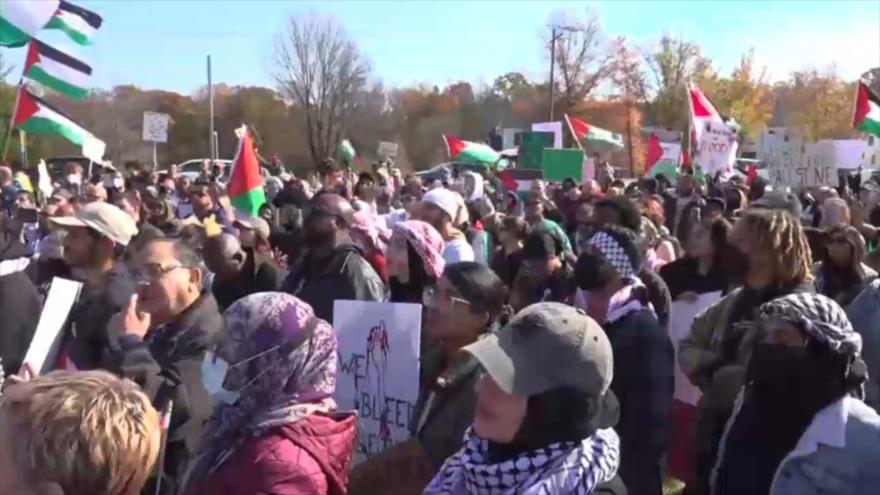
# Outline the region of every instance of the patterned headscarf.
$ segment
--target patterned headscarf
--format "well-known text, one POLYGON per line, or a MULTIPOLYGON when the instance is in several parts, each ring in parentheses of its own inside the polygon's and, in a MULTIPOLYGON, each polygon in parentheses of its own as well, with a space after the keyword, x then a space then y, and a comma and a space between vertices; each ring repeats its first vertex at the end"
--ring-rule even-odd
POLYGON ((425 272, 436 279, 439 279, 445 268, 445 262, 442 256, 442 253, 445 247, 445 243, 441 236, 434 227, 424 221, 414 220, 407 220, 394 225, 393 232, 404 236, 409 243, 419 255, 424 264, 425 272))
POLYGON ((354 213, 354 222, 351 229, 365 234, 372 242, 374 249, 384 253, 391 234, 389 230, 380 224, 380 220, 372 213, 366 210, 359 210, 354 213))
POLYGON ((861 352, 862 342, 861 336, 855 332, 843 308, 833 300, 823 295, 811 293, 796 293, 775 299, 762 305, 759 309, 759 315, 760 319, 775 317, 790 323, 806 332, 810 337, 824 344, 837 353, 848 355, 857 355, 861 352))
POLYGON ((224 385, 231 390, 240 389, 240 399, 234 404, 218 404, 205 428, 194 473, 199 477, 219 466, 241 442, 274 427, 295 422, 314 412, 329 412, 337 407, 331 396, 335 392, 337 361, 337 341, 335 331, 327 322, 316 317, 308 304, 289 294, 276 292, 251 294, 235 302, 224 314, 225 335, 217 354, 230 364, 224 385), (285 355, 281 347, 304 338, 304 342, 285 355), (233 367, 250 357, 249 362, 233 367))
POLYGON ((634 261, 617 239, 615 239, 609 231, 601 230, 591 237, 588 243, 599 251, 615 269, 620 277, 625 280, 634 279, 639 270, 634 261))

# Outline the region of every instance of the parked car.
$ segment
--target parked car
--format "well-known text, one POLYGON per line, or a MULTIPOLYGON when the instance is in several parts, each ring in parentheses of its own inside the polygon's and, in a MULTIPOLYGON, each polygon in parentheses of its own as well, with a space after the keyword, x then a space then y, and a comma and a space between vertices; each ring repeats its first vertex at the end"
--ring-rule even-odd
MULTIPOLYGON (((200 175, 202 168, 202 164, 210 159, 190 159, 178 164, 178 172, 180 176, 184 176, 194 180, 200 175)), ((231 171, 232 160, 217 159, 213 163, 222 165, 223 169, 220 176, 219 182, 224 183, 228 181, 229 174, 231 171)))

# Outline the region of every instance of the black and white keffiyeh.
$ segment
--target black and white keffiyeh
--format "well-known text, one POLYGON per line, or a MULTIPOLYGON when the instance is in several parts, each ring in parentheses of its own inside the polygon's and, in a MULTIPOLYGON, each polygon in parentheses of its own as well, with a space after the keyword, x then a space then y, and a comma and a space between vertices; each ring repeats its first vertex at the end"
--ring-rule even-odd
POLYGON ((496 464, 489 464, 487 459, 488 441, 476 435, 471 427, 465 432, 463 448, 446 460, 440 471, 422 493, 429 495, 456 495, 460 494, 481 495, 541 495, 560 494, 583 495, 591 493, 599 484, 610 481, 616 475, 619 462, 619 438, 612 428, 597 430, 594 434, 580 442, 565 442, 555 443, 541 449, 524 453, 512 459, 496 464))
POLYGON ((794 293, 773 300, 762 305, 759 309, 759 315, 762 320, 768 318, 777 317, 789 322, 802 329, 811 337, 827 345, 834 351, 841 354, 854 355, 860 354, 862 343, 861 336, 855 332, 843 308, 835 301, 821 294, 807 293, 794 293))
POLYGON ((632 260, 623 247, 611 235, 604 231, 600 231, 591 237, 588 244, 599 250, 608 261, 615 269, 620 277, 624 279, 630 279, 636 277, 638 270, 634 265, 632 260))

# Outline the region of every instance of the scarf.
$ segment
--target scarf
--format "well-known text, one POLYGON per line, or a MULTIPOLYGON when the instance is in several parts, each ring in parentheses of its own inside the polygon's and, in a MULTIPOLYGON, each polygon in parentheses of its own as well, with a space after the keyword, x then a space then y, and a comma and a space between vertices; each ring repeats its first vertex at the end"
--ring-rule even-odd
POLYGON ((629 283, 618 291, 610 298, 605 323, 611 324, 632 313, 643 309, 647 309, 657 316, 651 304, 643 302, 641 292, 645 291, 646 287, 638 277, 633 277, 628 280, 629 283))
POLYGON ((584 495, 589 494, 599 485, 613 479, 616 475, 619 462, 619 438, 612 428, 598 430, 590 436, 578 442, 571 441, 555 443, 540 449, 524 452, 496 464, 491 463, 488 458, 489 441, 476 435, 471 427, 465 432, 463 448, 446 460, 439 472, 426 488, 424 494, 431 495, 481 494, 492 495, 515 495, 561 494, 584 495))

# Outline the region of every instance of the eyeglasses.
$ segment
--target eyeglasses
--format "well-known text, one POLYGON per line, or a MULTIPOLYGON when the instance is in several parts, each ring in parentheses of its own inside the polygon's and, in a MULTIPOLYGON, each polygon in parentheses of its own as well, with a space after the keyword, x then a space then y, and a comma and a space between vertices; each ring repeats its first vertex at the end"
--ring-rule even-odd
POLYGON ((159 264, 146 264, 141 270, 132 270, 132 275, 135 281, 142 284, 147 283, 154 282, 158 280, 166 274, 178 268, 188 268, 183 265, 177 264, 175 265, 163 266, 159 264))
POLYGON ((458 305, 462 305, 471 306, 470 302, 459 297, 449 295, 448 293, 442 294, 437 291, 434 287, 429 287, 424 290, 422 299, 423 305, 430 308, 439 309, 446 307, 458 305))

